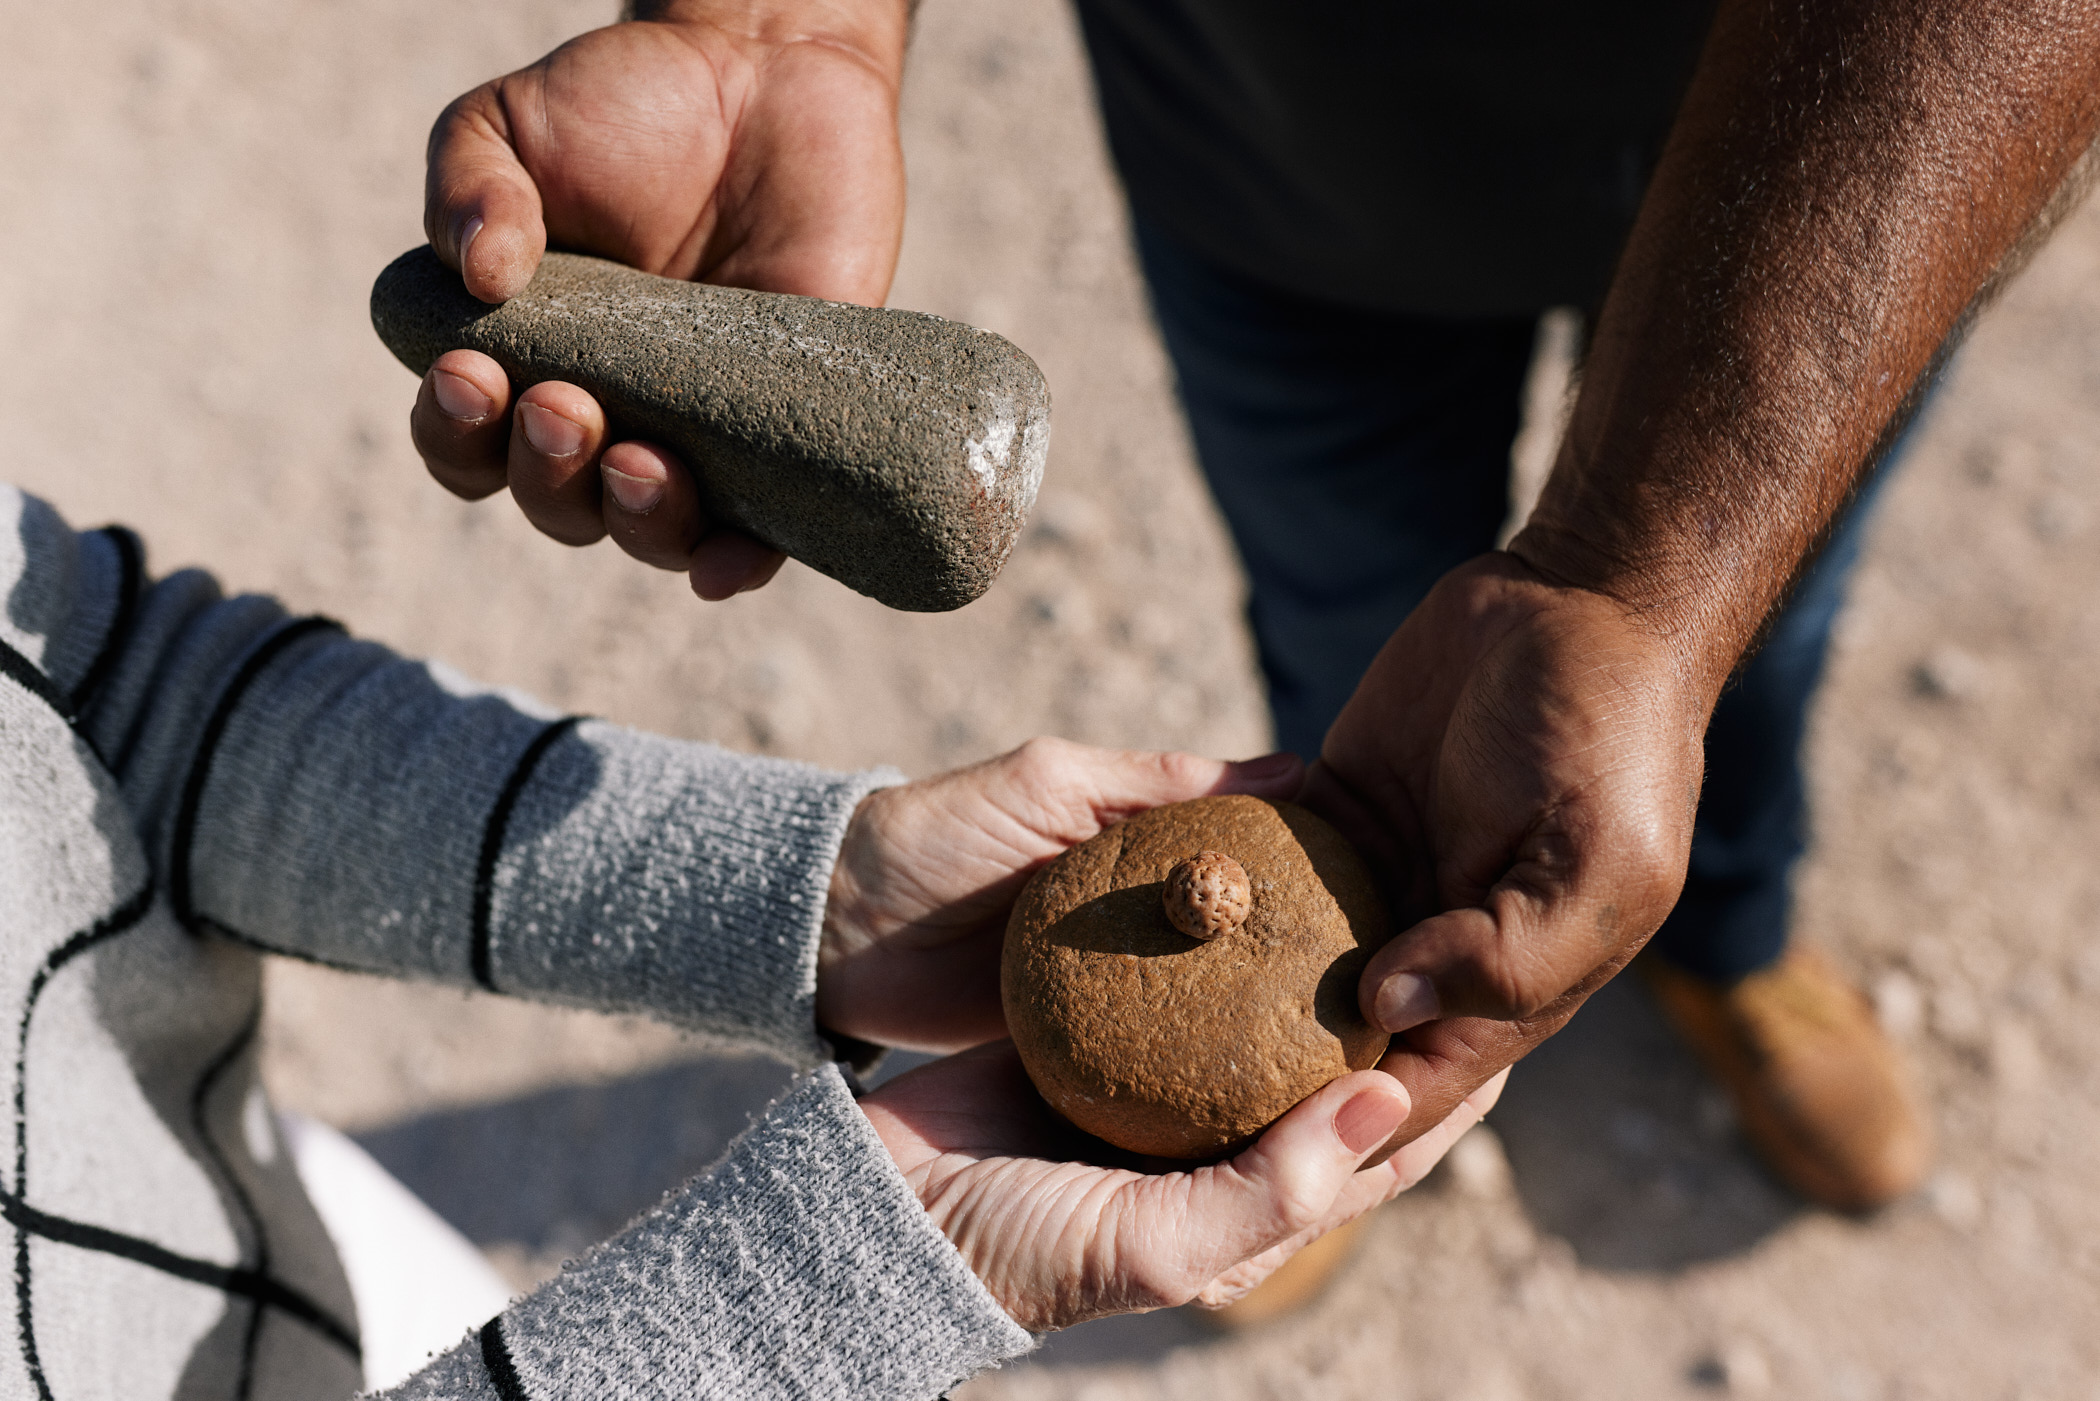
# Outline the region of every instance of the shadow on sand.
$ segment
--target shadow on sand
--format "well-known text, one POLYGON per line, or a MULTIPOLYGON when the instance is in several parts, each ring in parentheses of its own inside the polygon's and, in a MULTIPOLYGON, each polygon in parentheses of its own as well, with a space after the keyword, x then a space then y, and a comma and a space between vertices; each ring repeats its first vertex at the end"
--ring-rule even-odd
POLYGON ((1636 977, 1621 977, 1598 992, 1565 1029, 1519 1065, 1490 1121, 1500 1135, 1524 1209, 1541 1234, 1565 1239, 1588 1269, 1665 1273, 1748 1250, 1804 1208, 1763 1173, 1739 1138, 1727 1103, 1665 1022, 1636 977))
POLYGON ((566 1087, 425 1115, 353 1137, 388 1170, 478 1245, 514 1250, 549 1264, 574 1256, 615 1232, 687 1178, 707 1168, 790 1081, 787 1068, 765 1057, 722 1056, 682 1063, 605 1083, 566 1087))
MULTIPOLYGON (((1613 1271, 1666 1272, 1746 1251, 1801 1208, 1761 1173, 1739 1142, 1723 1102, 1632 980, 1622 979, 1601 990, 1565 1030, 1522 1064, 1491 1121, 1502 1138, 1520 1201, 1540 1233, 1565 1239, 1586 1267, 1613 1271)), ((563 1088, 421 1117, 356 1136, 374 1157, 477 1243, 552 1263, 610 1235, 688 1176, 705 1169, 789 1081, 785 1068, 763 1058, 722 1056, 679 1064, 604 1084, 563 1088)), ((1139 1362, 1221 1337, 1190 1310, 1102 1320, 1054 1334, 1027 1365, 1063 1367, 1139 1362)), ((877 1078, 890 1078, 927 1058, 896 1055, 877 1078)))

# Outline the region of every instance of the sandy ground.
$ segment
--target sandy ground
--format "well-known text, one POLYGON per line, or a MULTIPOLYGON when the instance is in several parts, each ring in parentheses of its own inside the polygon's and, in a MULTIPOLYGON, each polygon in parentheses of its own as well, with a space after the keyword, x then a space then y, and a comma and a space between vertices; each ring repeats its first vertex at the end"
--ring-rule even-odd
MULTIPOLYGON (((154 6, 13 7, 0 76, 0 392, 8 473, 85 524, 119 518, 145 530, 160 569, 190 564, 575 709, 765 752, 929 772, 1049 731, 1100 742, 1250 753, 1265 743, 1232 558, 1195 477, 1132 266, 1068 14, 1052 0, 926 0, 905 119, 915 201, 894 303, 965 318, 1010 335, 1039 359, 1057 394, 1057 440, 1037 522, 993 595, 957 616, 901 617, 793 565, 766 593, 710 608, 605 549, 569 553, 533 536, 505 505, 460 506, 423 479, 402 428, 413 385, 365 326, 365 288, 383 262, 417 240, 421 136, 453 93, 610 14, 595 2, 178 0, 154 6)), ((1409 1398, 1484 1401, 1762 1394, 1840 1400, 2100 1398, 2100 1074, 2100 841, 2100 563, 2094 552, 2100 380, 2100 212, 2087 211, 1979 328, 1881 512, 1814 729, 1820 844, 1800 883, 1800 927, 1858 973, 1917 1062, 1945 1138, 1944 1167, 1923 1195, 1866 1222, 1806 1210, 1748 1161, 1719 1102, 1633 987, 1612 987, 1518 1073, 1503 1106, 1431 1182, 1378 1217, 1365 1250, 1320 1309, 1272 1331, 1221 1339, 1181 1312, 1073 1329, 1031 1362, 973 1382, 970 1398, 1409 1398)), ((774 1066, 719 1056, 657 1027, 281 966, 273 968, 268 1074, 281 1100, 345 1126, 526 1281, 712 1157, 781 1079, 774 1066)))

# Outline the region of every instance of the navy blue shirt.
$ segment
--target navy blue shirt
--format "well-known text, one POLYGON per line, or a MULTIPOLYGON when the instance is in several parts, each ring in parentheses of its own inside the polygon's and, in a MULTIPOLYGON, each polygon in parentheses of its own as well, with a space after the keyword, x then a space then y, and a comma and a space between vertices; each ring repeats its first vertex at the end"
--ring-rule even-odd
POLYGON ((1078 0, 1111 144, 1137 212, 1195 254, 1273 285, 1325 300, 1439 316, 1526 315, 1554 305, 1590 306, 1601 296, 1700 50, 1715 0, 1385 0, 1078 0))

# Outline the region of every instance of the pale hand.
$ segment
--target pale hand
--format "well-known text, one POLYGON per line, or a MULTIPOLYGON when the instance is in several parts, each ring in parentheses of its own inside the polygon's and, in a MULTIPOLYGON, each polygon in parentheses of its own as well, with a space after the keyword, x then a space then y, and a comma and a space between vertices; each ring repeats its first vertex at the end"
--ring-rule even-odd
POLYGON ((849 823, 833 875, 818 955, 817 1014, 827 1030, 883 1045, 933 1051, 957 1050, 1006 1035, 999 993, 999 960, 1010 907, 1030 874, 1057 855, 1124 817, 1164 804, 1222 792, 1286 799, 1302 782, 1303 765, 1289 754, 1232 764, 1181 753, 1106 750, 1055 739, 1037 739, 995 760, 869 795, 849 823))
POLYGON ((1498 1076, 1406 1147, 1373 1168, 1361 1167, 1408 1116, 1408 1095, 1395 1080, 1375 1070, 1345 1075, 1300 1103, 1239 1155, 1215 1165, 1151 1174, 1071 1160, 1088 1143, 1052 1116, 1035 1093, 1010 1042, 999 1042, 909 1072, 859 1102, 920 1202, 1000 1306, 1025 1329, 1045 1332, 1101 1316, 1181 1305, 1221 1306, 1245 1294, 1304 1245, 1415 1184, 1495 1101, 1503 1082, 1498 1076))

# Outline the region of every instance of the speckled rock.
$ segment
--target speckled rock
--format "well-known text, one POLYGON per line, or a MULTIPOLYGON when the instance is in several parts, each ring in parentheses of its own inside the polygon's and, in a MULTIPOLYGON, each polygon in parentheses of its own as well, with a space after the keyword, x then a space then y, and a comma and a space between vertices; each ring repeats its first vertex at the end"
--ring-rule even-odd
POLYGON ((1336 830, 1301 807, 1230 795, 1169 805, 1128 819, 1059 857, 1029 881, 1009 922, 1002 963, 1002 991, 1009 1028, 1029 1074, 1050 1105, 1081 1129, 1127 1150, 1166 1158, 1209 1158, 1236 1149, 1317 1088, 1346 1072, 1375 1066, 1390 1038, 1361 1019, 1356 984, 1366 960, 1389 936, 1387 914, 1362 861, 1336 830), (1206 851, 1231 857, 1245 871, 1252 907, 1243 921, 1212 938, 1191 939, 1170 922, 1162 891, 1176 865, 1206 851))
POLYGON ((651 440, 678 452, 693 469, 707 510, 866 595, 908 611, 944 611, 977 599, 997 577, 1033 503, 1047 457, 1050 399, 1040 371, 1023 352, 995 334, 929 315, 669 280, 596 258, 551 252, 526 291, 499 308, 478 301, 427 246, 396 259, 374 284, 373 325, 393 353, 419 375, 449 349, 473 348, 499 361, 519 388, 548 379, 575 383, 598 398, 618 434, 651 440))

